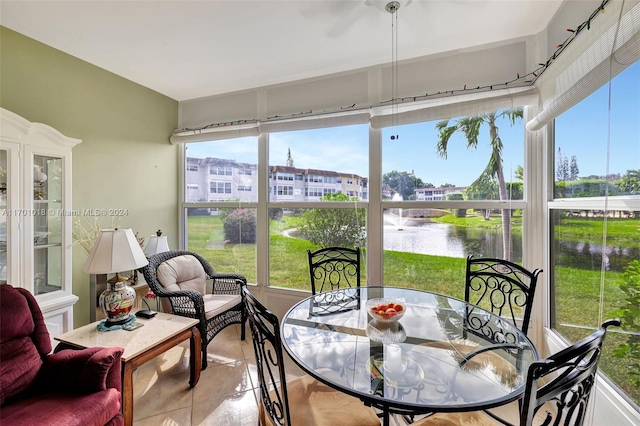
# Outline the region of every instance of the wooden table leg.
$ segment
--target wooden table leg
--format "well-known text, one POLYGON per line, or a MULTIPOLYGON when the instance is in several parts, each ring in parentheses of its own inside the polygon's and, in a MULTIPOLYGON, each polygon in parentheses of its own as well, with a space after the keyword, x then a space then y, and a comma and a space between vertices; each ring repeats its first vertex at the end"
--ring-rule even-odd
POLYGON ((131 426, 133 422, 133 373, 136 368, 132 363, 123 362, 122 369, 122 407, 125 426, 131 426))
POLYGON ((190 379, 189 383, 192 388, 198 383, 200 377, 202 365, 202 361, 201 334, 196 326, 191 328, 190 347, 190 379))

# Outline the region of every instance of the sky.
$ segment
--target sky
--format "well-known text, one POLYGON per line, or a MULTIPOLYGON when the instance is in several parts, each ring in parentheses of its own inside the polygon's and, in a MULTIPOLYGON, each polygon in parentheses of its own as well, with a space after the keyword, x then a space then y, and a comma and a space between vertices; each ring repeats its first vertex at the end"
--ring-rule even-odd
MULTIPOLYGON (((610 151, 608 172, 622 174, 631 169, 640 169, 640 60, 611 81, 611 116, 609 125, 609 83, 556 119, 556 145, 569 160, 575 154, 580 176, 605 175, 607 171, 607 144, 610 130, 610 151)), ((465 136, 455 133, 449 141, 447 161, 436 155, 437 132, 434 121, 383 130, 383 174, 394 170, 413 173, 424 182, 439 186, 446 183, 458 186, 468 186, 480 175, 487 163, 491 151, 487 126, 481 127, 478 149, 474 151, 467 150, 465 136), (390 134, 399 135, 397 140, 390 140, 390 134)), ((285 165, 289 148, 295 167, 336 171, 368 177, 368 124, 327 129, 274 133, 270 134, 270 165, 285 165)), ((188 156, 200 157, 207 156, 232 159, 242 162, 257 163, 257 138, 244 138, 230 141, 189 144, 188 156)), ((507 181, 515 180, 513 173, 518 165, 524 166, 524 121, 513 126, 506 120, 498 122, 499 134, 504 144, 503 167, 507 181)))

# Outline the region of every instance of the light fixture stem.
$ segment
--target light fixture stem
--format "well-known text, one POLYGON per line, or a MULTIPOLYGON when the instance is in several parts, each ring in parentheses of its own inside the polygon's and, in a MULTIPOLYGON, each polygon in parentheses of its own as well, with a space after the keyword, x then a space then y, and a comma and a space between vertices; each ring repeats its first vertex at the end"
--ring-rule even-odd
POLYGON ((391 14, 391 39, 392 43, 391 74, 391 87, 392 91, 391 96, 392 100, 392 133, 391 140, 397 140, 398 136, 396 133, 398 109, 398 35, 398 16, 397 12, 400 7, 400 3, 396 1, 392 1, 386 5, 385 10, 391 14))

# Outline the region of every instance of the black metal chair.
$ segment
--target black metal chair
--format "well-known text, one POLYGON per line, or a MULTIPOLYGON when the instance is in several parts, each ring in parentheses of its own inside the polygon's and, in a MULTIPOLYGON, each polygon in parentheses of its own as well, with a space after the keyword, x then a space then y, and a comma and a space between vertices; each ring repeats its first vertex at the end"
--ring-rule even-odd
POLYGON ((150 288, 157 297, 161 298, 165 312, 172 312, 173 314, 198 319, 202 343, 202 369, 207 368, 207 346, 220 331, 232 324, 241 324, 241 339, 245 340, 246 311, 242 289, 246 287, 246 279, 242 274, 216 273, 206 259, 194 252, 176 250, 157 254, 150 257, 148 265, 143 268, 143 275, 150 288))
POLYGON ((330 247, 326 247, 315 251, 307 250, 312 294, 336 290, 347 287, 355 288, 359 288, 361 279, 360 268, 360 248, 330 247))
POLYGON ((374 410, 366 406, 358 399, 335 390, 307 375, 288 381, 284 379, 286 376, 279 324, 279 319, 253 296, 245 286, 243 290, 255 354, 260 392, 259 425, 289 426, 294 425, 337 426, 342 425, 379 426, 380 422, 374 410))
POLYGON ((360 268, 360 248, 328 247, 313 251, 307 249, 312 295, 316 296, 310 306, 310 315, 319 315, 330 314, 338 310, 360 309, 360 297, 359 292, 361 279, 360 268), (348 289, 339 293, 333 290, 348 289))
MULTIPOLYGON (((474 258, 468 255, 466 266, 465 295, 465 301, 469 302, 502 317, 509 319, 512 323, 526 334, 528 330, 538 276, 543 270, 537 269, 532 272, 521 266, 506 260, 490 258, 474 258), (519 328, 517 318, 522 318, 519 328)), ((481 323, 474 323, 473 312, 469 312, 469 324, 471 328, 481 329, 481 323)))
MULTIPOLYGON (((520 419, 515 423, 521 426, 546 425, 583 426, 591 393, 593 389, 605 334, 609 326, 621 326, 619 319, 611 319, 604 322, 599 329, 584 339, 542 360, 534 362, 529 366, 523 399, 510 407, 517 409, 520 404, 519 414, 511 417, 520 419)), ((490 412, 475 411, 468 413, 435 414, 412 424, 416 426, 440 426, 473 424, 478 426, 489 425, 512 424, 490 412)))

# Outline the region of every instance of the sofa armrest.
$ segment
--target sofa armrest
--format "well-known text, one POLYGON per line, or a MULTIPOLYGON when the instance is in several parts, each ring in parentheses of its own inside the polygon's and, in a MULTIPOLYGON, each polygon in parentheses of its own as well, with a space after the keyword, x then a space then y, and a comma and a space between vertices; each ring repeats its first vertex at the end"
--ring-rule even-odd
POLYGON ((63 349, 52 354, 47 357, 37 379, 37 386, 41 389, 64 391, 70 391, 87 394, 111 388, 121 391, 121 355, 125 349, 118 347, 111 347, 105 348, 93 347, 80 350, 68 349, 63 349))

